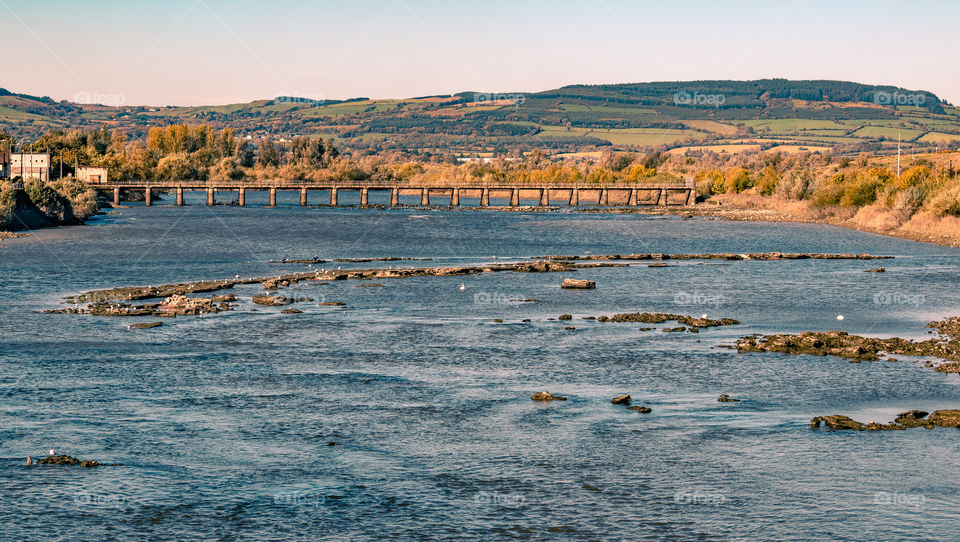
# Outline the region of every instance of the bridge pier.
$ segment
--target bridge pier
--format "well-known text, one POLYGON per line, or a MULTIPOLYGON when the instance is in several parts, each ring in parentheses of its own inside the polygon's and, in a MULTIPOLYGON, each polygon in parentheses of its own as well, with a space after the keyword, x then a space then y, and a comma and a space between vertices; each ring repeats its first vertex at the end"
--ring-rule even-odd
POLYGON ((541 193, 539 205, 544 207, 549 206, 549 188, 542 188, 541 193))
POLYGON ((395 207, 399 206, 399 189, 395 187, 391 189, 391 197, 390 206, 395 207))
POLYGON ((579 206, 579 188, 571 188, 571 194, 569 204, 571 206, 579 206))
POLYGON ((483 189, 482 187, 480 206, 488 206, 490 205, 489 200, 489 189, 485 186, 483 189))
POLYGON ((274 187, 270 187, 269 192, 269 206, 271 207, 275 207, 276 205, 276 188, 274 187))
POLYGON ((176 205, 178 206, 182 206, 184 205, 183 196, 183 189, 182 187, 178 187, 176 191, 176 205))
POLYGON ((368 205, 368 189, 367 187, 363 187, 362 189, 361 187, 361 206, 363 207, 367 207, 368 205))
POLYGON ((308 202, 307 197, 307 188, 303 187, 300 190, 300 206, 307 206, 308 202))
POLYGON ((606 188, 602 188, 599 203, 601 205, 608 205, 609 200, 608 191, 606 188))
POLYGON ((455 207, 460 205, 459 190, 458 188, 451 188, 451 196, 450 205, 455 207))
POLYGON ((208 188, 207 191, 207 200, 206 205, 209 206, 213 206, 215 203, 215 189, 213 188, 208 188))
POLYGON ((693 189, 687 191, 687 196, 685 201, 685 205, 695 205, 696 203, 696 195, 695 190, 691 190, 693 189))
POLYGON ((333 186, 330 190, 330 205, 333 206, 337 206, 338 204, 338 189, 334 187, 333 186))
POLYGON ((145 206, 151 206, 152 204, 152 194, 151 189, 148 185, 145 190, 145 206))
POLYGON ((519 189, 514 187, 511 191, 510 207, 511 206, 518 206, 519 204, 519 189))
POLYGON ((238 202, 239 206, 245 206, 245 188, 242 187, 238 189, 238 202))
POLYGON ((113 201, 114 205, 119 205, 120 203, 120 188, 114 188, 113 191, 113 201))
POLYGON ((666 201, 664 197, 664 191, 662 188, 657 191, 657 196, 656 205, 660 207, 662 201, 666 204, 666 201))
POLYGON ((637 206, 637 189, 631 187, 628 202, 628 206, 637 206))
POLYGON ((422 188, 421 191, 421 201, 420 205, 423 206, 429 206, 429 188, 422 188))

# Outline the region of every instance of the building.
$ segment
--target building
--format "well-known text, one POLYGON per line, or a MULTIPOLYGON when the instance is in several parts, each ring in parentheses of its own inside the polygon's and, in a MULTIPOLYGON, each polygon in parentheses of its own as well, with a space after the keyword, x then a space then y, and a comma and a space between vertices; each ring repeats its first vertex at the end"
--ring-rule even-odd
POLYGON ((0 179, 9 178, 10 176, 9 166, 10 158, 9 152, 0 150, 0 179))
POLYGON ((75 178, 88 184, 102 184, 108 182, 108 171, 106 167, 83 166, 77 167, 75 178))
POLYGON ((50 157, 49 153, 36 153, 14 152, 10 154, 9 171, 9 177, 16 179, 19 178, 26 180, 39 179, 45 181, 50 181, 50 157))

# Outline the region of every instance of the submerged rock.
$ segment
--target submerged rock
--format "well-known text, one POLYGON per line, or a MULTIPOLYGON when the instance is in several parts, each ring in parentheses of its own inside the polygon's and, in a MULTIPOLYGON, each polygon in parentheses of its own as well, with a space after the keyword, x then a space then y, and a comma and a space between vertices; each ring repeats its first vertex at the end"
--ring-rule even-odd
POLYGON ((539 392, 535 392, 530 398, 535 401, 547 402, 552 401, 565 401, 568 399, 565 397, 552 395, 551 393, 544 391, 539 392))
POLYGON ((722 394, 718 397, 717 401, 720 402, 740 402, 740 399, 733 398, 726 394, 722 394))
POLYGON ((130 324, 129 328, 138 329, 148 329, 162 326, 164 322, 148 322, 144 323, 136 323, 130 324))
POLYGON ((637 406, 632 406, 628 407, 628 411, 629 410, 637 411, 639 413, 648 413, 652 412, 652 409, 648 407, 644 406, 636 405, 637 406))
POLYGON ((302 314, 303 312, 302 310, 291 308, 286 308, 279 311, 283 314, 302 314))
POLYGON ((318 303, 318 306, 345 306, 346 304, 345 302, 341 301, 326 301, 318 303))
POLYGON ((870 273, 882 273, 886 272, 886 269, 882 267, 877 267, 879 268, 870 269, 865 271, 865 272, 870 273))
POLYGON ((252 301, 256 304, 266 306, 283 306, 293 303, 293 299, 282 296, 260 295, 254 295, 252 301))

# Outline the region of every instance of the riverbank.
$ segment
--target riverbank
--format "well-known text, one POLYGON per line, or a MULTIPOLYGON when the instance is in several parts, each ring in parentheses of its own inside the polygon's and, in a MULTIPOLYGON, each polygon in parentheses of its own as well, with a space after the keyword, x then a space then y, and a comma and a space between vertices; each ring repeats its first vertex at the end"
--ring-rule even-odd
POLYGON ((948 216, 938 217, 928 213, 917 213, 904 222, 892 209, 874 205, 858 208, 832 207, 813 207, 809 203, 751 194, 723 194, 712 197, 705 202, 692 207, 643 209, 642 214, 714 217, 718 219, 741 221, 811 223, 831 225, 921 242, 927 242, 947 246, 960 247, 960 218, 948 216))

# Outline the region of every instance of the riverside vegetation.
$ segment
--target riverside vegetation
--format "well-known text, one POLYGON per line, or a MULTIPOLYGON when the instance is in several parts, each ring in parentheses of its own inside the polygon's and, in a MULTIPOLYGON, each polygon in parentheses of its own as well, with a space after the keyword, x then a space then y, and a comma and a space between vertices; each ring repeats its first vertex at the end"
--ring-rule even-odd
MULTIPOLYGON (((265 138, 254 143, 237 137, 231 128, 216 131, 205 125, 175 125, 150 128, 145 141, 130 139, 122 132, 102 129, 86 132, 50 132, 31 145, 31 149, 46 149, 71 174, 73 162, 109 167, 111 180, 141 179, 222 181, 292 179, 315 181, 411 182, 420 185, 452 184, 468 186, 490 183, 520 186, 531 184, 575 185, 585 187, 618 184, 682 184, 686 178, 694 178, 699 200, 709 203, 697 212, 735 219, 827 222, 875 232, 950 244, 960 244, 960 177, 953 161, 960 153, 941 152, 909 157, 898 175, 895 158, 863 154, 855 158, 826 154, 773 152, 734 154, 703 152, 695 156, 656 152, 604 152, 599 158, 551 156, 539 151, 481 162, 458 163, 452 156, 425 158, 403 153, 369 154, 342 152, 332 139, 302 136, 294 138, 288 146, 278 146, 265 138)), ((94 194, 70 179, 51 184, 52 192, 32 183, 27 192, 45 220, 55 224, 77 223, 96 210, 94 194)), ((0 205, 5 230, 16 226, 12 209, 18 205, 8 185, 0 205)))

